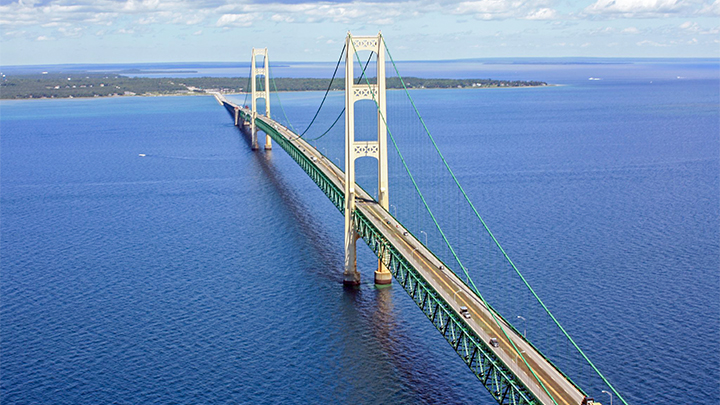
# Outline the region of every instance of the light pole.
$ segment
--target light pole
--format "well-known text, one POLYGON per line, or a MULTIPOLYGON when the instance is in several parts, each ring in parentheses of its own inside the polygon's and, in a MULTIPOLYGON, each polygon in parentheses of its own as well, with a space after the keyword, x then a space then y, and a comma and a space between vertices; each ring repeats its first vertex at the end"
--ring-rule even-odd
POLYGON ((600 392, 608 394, 610 397, 610 401, 611 399, 610 405, 614 404, 613 403, 613 397, 611 393, 605 390, 603 390, 600 392))
POLYGON ((457 306, 457 293, 458 293, 463 290, 461 289, 463 288, 459 289, 453 293, 453 298, 456 303, 457 306))
POLYGON ((395 213, 394 217, 396 218, 397 216, 397 207, 395 205, 391 204, 390 203, 390 207, 395 209, 395 213))
POLYGON ((427 240, 428 236, 427 233, 421 230, 420 231, 421 233, 425 235, 425 245, 427 248, 427 242, 428 238, 427 240))
POLYGON ((517 317, 518 319, 522 319, 524 322, 523 338, 524 337, 526 337, 526 319, 522 316, 518 315, 517 317))

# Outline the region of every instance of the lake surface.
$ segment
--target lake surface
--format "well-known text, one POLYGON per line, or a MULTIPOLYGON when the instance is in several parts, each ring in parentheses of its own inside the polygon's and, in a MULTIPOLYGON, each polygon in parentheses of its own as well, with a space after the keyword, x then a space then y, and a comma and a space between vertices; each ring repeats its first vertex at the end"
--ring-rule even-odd
MULTIPOLYGON (((283 150, 252 152, 225 110, 210 97, 120 98, 113 99, 0 101, 0 403, 493 403, 485 390, 398 284, 380 291, 372 286, 373 255, 359 244, 359 267, 364 283, 357 291, 342 289, 343 217, 283 150)), ((568 331, 631 404, 708 404, 720 402, 720 142, 720 69, 715 61, 675 63, 493 65, 486 73, 464 63, 445 65, 440 76, 541 80, 566 85, 547 88, 413 91, 413 98, 451 166, 500 242, 568 331)), ((301 130, 310 122, 323 93, 281 93, 284 114, 301 130)), ((332 92, 311 136, 319 135, 342 106, 342 94, 332 92)), ((400 219, 415 220, 405 207, 408 194, 398 176, 390 193, 400 219)), ((332 131, 316 144, 339 164, 342 139, 332 131)), ((407 111, 396 114, 399 140, 418 125, 407 111)), ((527 320, 528 338, 542 340, 545 332, 527 320)), ((597 399, 610 403, 597 385, 585 388, 597 399)), ((372 175, 358 177, 365 188, 372 192, 372 175)), ((428 225, 416 223, 429 233, 429 244, 437 243, 428 225)), ((401 103, 403 95, 393 91, 388 101, 401 103)), ((422 159, 424 151, 409 149, 408 156, 422 159)), ((281 117, 279 106, 271 101, 274 116, 281 117)), ((413 67, 420 74, 431 64, 413 67)))

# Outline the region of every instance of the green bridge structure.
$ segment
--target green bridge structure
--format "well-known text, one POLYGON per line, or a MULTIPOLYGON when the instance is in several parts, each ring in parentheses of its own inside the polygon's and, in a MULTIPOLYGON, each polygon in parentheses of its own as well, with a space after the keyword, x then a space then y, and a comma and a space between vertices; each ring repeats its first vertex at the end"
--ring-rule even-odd
MULTIPOLYGON (((348 33, 338 66, 345 57, 345 108, 341 114, 345 116, 345 171, 336 164, 287 123, 280 122, 270 117, 270 69, 267 49, 253 49, 250 78, 251 107, 231 101, 219 93, 214 96, 229 112, 235 124, 249 138, 252 149, 259 149, 258 130, 266 135, 265 149, 272 149, 274 143, 287 152, 345 217, 345 257, 344 284, 351 286, 360 284, 356 266, 355 241, 361 237, 378 259, 378 269, 375 273, 375 284, 390 284, 392 277, 408 294, 498 404, 600 404, 595 397, 606 395, 626 405, 624 398, 590 360, 537 295, 489 230, 454 175, 420 116, 406 87, 405 92, 426 136, 446 170, 448 178, 477 224, 487 243, 483 245, 498 259, 494 261, 518 280, 513 295, 522 289, 545 315, 554 332, 570 354, 557 359, 585 371, 586 381, 593 381, 588 393, 548 355, 526 337, 526 333, 510 321, 510 316, 489 303, 470 277, 468 259, 461 258, 460 248, 456 248, 419 185, 420 181, 410 169, 387 119, 385 93, 385 54, 390 55, 382 35, 357 37, 348 33), (417 231, 405 226, 389 209, 387 172, 388 134, 419 200, 436 227, 435 231, 446 253, 442 255, 429 249, 426 231, 424 244, 417 231), (354 103, 359 100, 371 100, 377 112, 378 140, 357 142, 354 138, 354 103), (354 162, 359 156, 378 159, 378 196, 373 196, 355 182, 354 162), (375 60, 376 75, 370 78, 366 75, 370 59, 364 63, 358 58, 361 51, 368 51, 375 60), (256 100, 265 99, 265 114, 259 114, 256 100), (263 67, 256 67, 256 56, 264 57, 263 67), (353 72, 353 65, 362 67, 359 77, 353 72)), ((487 255, 482 251, 469 256, 487 255)), ((526 319, 516 316, 514 321, 526 319)))

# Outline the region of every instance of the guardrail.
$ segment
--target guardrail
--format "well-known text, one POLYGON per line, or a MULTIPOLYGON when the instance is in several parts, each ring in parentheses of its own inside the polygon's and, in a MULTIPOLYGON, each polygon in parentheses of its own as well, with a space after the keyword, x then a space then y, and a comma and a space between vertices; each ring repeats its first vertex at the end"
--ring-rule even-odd
MULTIPOLYGON (((354 224, 359 235, 376 255, 387 267, 398 282, 418 306, 498 403, 502 405, 540 405, 540 401, 531 391, 490 348, 430 284, 402 253, 382 234, 360 209, 354 211, 354 224)), ((268 135, 293 158, 326 195, 341 213, 344 208, 344 192, 300 149, 273 126, 258 118, 255 122, 257 127, 268 135)), ((234 117, 237 106, 226 101, 222 102, 230 114, 234 117)), ((241 118, 246 121, 250 119, 249 115, 240 110, 241 118)))

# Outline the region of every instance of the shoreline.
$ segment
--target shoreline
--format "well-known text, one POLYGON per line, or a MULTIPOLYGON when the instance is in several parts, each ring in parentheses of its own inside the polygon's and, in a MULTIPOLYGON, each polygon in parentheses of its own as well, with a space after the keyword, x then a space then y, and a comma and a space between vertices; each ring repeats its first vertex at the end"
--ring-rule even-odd
MULTIPOLYGON (((11 101, 59 100, 69 100, 108 99, 138 97, 142 98, 165 97, 179 97, 190 96, 194 97, 201 96, 214 96, 214 94, 207 92, 203 93, 193 92, 188 93, 140 94, 126 95, 122 94, 92 97, 88 96, 49 97, 6 98, 0 98, 0 102, 11 101)), ((548 84, 544 85, 520 86, 465 87, 460 88, 452 87, 418 88, 409 88, 406 90, 476 90, 499 89, 520 89, 558 87, 567 86, 564 84, 548 84)), ((283 90, 276 93, 293 93, 316 92, 323 92, 323 90, 283 90)), ((232 96, 249 94, 242 92, 231 92, 227 93, 219 93, 225 96, 232 96)), ((403 91, 403 88, 393 88, 386 91, 403 91)), ((344 92, 344 90, 330 90, 330 93, 337 92, 344 92)))

